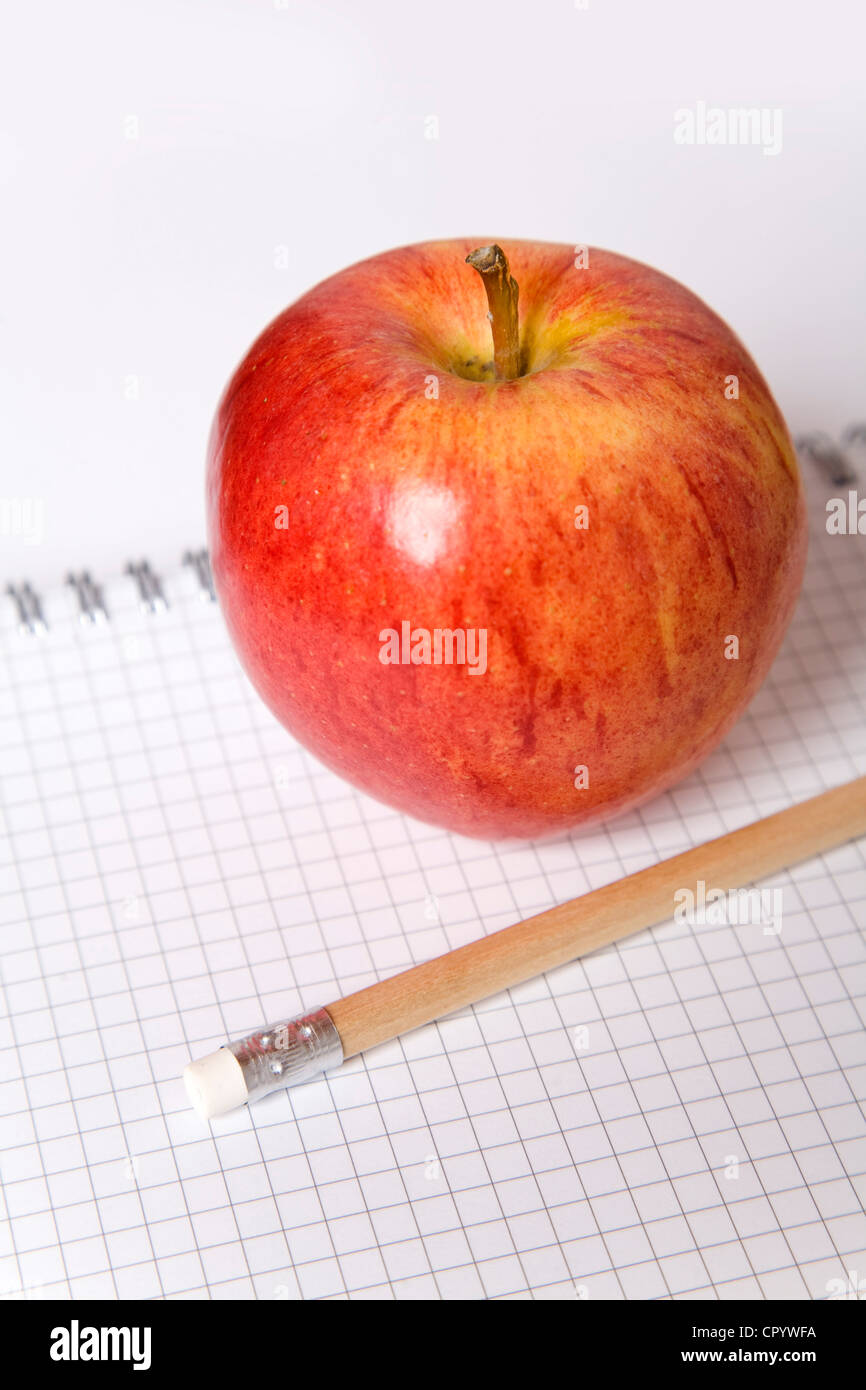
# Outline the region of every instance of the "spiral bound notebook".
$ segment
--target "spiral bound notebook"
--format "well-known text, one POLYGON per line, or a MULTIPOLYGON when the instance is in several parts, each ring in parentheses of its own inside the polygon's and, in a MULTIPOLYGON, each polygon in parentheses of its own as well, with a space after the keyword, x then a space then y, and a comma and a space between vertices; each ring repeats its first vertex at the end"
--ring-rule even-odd
POLYGON ((49 594, 17 581, 0 603, 2 1046, 0 1127, 3 1215, 0 1288, 10 1298, 853 1298, 866 1294, 866 1037, 866 841, 852 843, 761 885, 778 891, 782 926, 667 923, 362 1056, 326 1078, 204 1125, 190 1109, 179 1078, 185 1062, 270 1019, 289 1016, 866 772, 866 537, 857 534, 857 475, 831 441, 812 438, 804 464, 813 522, 809 570, 795 620, 766 685, 726 741, 693 776, 633 815, 552 844, 496 845, 461 839, 410 820, 360 795, 309 757, 276 723, 248 686, 226 638, 202 551, 161 577, 142 560, 114 579, 78 574, 49 594), (828 531, 827 499, 842 498, 854 529, 828 531))

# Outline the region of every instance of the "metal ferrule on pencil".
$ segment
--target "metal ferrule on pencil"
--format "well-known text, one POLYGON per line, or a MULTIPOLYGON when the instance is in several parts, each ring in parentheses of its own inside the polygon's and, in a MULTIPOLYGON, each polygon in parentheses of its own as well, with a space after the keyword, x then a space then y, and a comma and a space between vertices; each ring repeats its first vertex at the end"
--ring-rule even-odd
POLYGON ((321 1008, 310 1013, 266 1027, 227 1045, 242 1068, 249 1099, 257 1098, 274 1090, 299 1084, 343 1063, 343 1050, 340 1036, 327 1011, 321 1008))
POLYGON ((313 1079, 325 1071, 339 1066, 344 1058, 342 1042, 338 1031, 326 1009, 320 1008, 304 1015, 269 1025, 242 1038, 228 1043, 215 1052, 186 1066, 184 1079, 190 1100, 203 1119, 211 1119, 271 1092, 313 1079))

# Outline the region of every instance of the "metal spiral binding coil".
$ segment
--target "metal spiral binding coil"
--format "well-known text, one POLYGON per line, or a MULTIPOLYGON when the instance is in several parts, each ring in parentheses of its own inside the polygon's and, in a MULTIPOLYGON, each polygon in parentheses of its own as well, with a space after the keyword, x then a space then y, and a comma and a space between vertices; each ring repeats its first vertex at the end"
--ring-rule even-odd
POLYGON ((198 580, 201 598, 205 601, 216 602, 216 596, 213 578, 207 549, 201 549, 197 551, 188 551, 184 553, 183 564, 191 567, 194 571, 198 580))
MULTIPOLYGON (((798 451, 806 456, 823 472, 834 487, 846 487, 857 483, 857 475, 843 448, 822 431, 799 437, 795 442, 798 451)), ((855 425, 848 428, 843 435, 843 442, 846 446, 866 439, 866 425, 855 425)))
POLYGON ((92 580, 89 571, 83 571, 77 574, 73 573, 67 574, 66 584, 74 590, 78 599, 80 608, 79 618, 83 624, 95 625, 109 619, 101 588, 92 580))
MULTIPOLYGON (((109 620, 110 616, 104 597, 102 586, 95 581, 88 570, 67 573, 64 584, 73 590, 78 601, 80 622, 87 625, 97 625, 109 620)), ((30 635, 45 634, 49 629, 44 614, 42 600, 26 580, 18 584, 7 584, 4 593, 14 602, 21 632, 30 635)), ((146 559, 126 564, 124 574, 135 581, 141 606, 149 613, 165 612, 169 606, 160 576, 156 575, 146 559)), ((216 602, 216 595, 207 549, 184 552, 182 562, 193 570, 198 582, 200 595, 203 601, 216 602)))
POLYGON ((143 560, 139 562, 129 562, 123 572, 134 579, 138 587, 141 606, 147 611, 153 613, 166 611, 168 607, 161 581, 153 572, 147 560, 143 560))
POLYGON ((19 586, 8 584, 5 592, 15 603, 18 614, 20 631, 29 635, 40 635, 47 632, 47 626, 42 609, 41 600, 28 583, 24 582, 19 586))

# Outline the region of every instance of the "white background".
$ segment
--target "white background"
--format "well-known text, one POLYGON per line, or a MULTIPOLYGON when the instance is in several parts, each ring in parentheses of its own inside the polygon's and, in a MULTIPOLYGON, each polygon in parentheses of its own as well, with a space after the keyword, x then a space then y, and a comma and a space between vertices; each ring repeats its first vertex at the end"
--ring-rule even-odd
POLYGON ((655 264, 696 290, 736 328, 765 372, 794 433, 819 426, 834 432, 865 413, 863 11, 853 1, 743 0, 701 5, 692 0, 591 0, 585 11, 570 1, 410 4, 402 0, 221 0, 49 3, 7 9, 0 72, 0 166, 3 291, 0 307, 0 498, 44 498, 44 541, 0 534, 1 581, 27 577, 44 586, 85 564, 103 578, 144 553, 162 567, 203 539, 202 473, 207 430, 222 385, 251 340, 280 309, 313 283, 359 258, 412 240, 459 235, 527 237, 604 246, 655 264), (783 109, 783 144, 776 158, 755 147, 684 147, 673 142, 676 110, 699 103, 783 109), (430 115, 438 119, 439 138, 425 138, 430 115))

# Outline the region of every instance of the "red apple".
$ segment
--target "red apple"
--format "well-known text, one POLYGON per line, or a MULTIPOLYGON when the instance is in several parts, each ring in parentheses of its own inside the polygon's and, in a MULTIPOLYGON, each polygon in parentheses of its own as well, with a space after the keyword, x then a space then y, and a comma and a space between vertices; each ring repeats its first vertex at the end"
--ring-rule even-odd
POLYGON ((482 837, 535 836, 609 817, 654 796, 690 772, 722 738, 759 688, 779 647, 800 587, 806 551, 805 505, 796 461, 785 423, 755 363, 726 324, 682 285, 645 265, 599 250, 517 241, 504 246, 519 289, 519 322, 507 264, 478 253, 465 265, 475 240, 412 245, 354 265, 313 288, 266 327, 230 380, 213 423, 208 462, 209 539, 216 585, 228 629, 249 678, 278 719, 313 754, 364 791, 423 820, 482 837))

